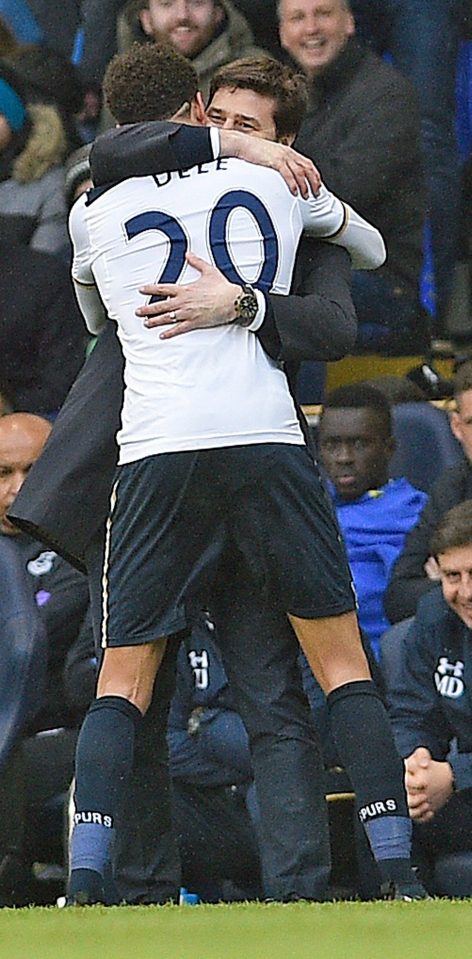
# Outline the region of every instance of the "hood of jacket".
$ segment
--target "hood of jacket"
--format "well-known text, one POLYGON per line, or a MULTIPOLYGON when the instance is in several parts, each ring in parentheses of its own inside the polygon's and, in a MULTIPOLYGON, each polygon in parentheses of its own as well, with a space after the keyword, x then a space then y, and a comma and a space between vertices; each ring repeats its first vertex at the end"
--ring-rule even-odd
POLYGON ((213 71, 220 66, 242 56, 254 55, 263 51, 255 47, 254 39, 251 28, 243 14, 237 10, 231 0, 220 0, 225 16, 220 30, 211 42, 194 58, 193 63, 198 74, 205 73, 209 70, 213 71))
POLYGON ((39 179, 53 167, 62 163, 67 150, 67 140, 62 121, 56 108, 52 105, 40 104, 28 104, 28 112, 32 125, 31 132, 23 149, 15 158, 12 164, 11 173, 13 179, 20 183, 28 183, 39 179))

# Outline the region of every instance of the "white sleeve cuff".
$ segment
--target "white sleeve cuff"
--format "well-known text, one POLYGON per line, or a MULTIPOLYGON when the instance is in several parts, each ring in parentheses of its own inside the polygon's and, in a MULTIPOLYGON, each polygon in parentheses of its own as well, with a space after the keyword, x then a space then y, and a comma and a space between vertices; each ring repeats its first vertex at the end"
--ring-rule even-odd
POLYGON ((218 127, 210 127, 210 140, 213 152, 213 159, 217 159, 220 155, 220 135, 218 127))
POLYGON ((252 322, 247 328, 250 332, 257 332, 262 325, 264 321, 266 313, 266 302, 265 297, 262 291, 256 289, 255 292, 254 290, 258 303, 258 311, 255 318, 252 322))

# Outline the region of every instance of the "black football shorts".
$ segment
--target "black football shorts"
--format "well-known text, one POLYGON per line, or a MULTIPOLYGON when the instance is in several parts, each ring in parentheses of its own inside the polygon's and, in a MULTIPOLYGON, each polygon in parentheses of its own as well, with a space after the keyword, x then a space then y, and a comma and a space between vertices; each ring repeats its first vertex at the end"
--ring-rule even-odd
POLYGON ((305 619, 333 616, 356 609, 348 564, 331 503, 317 467, 305 445, 269 443, 154 455, 117 468, 107 528, 103 582, 102 642, 104 646, 138 645, 190 628, 201 607, 211 608, 211 592, 225 545, 229 539, 245 557, 248 573, 260 587, 261 601, 273 603, 284 611, 305 619))

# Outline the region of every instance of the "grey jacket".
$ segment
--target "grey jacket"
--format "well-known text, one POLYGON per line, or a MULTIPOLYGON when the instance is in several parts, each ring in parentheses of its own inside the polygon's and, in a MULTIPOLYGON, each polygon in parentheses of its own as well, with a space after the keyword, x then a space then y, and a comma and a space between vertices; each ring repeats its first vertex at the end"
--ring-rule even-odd
POLYGON ((66 138, 59 114, 53 106, 41 104, 28 105, 28 113, 32 122, 32 129, 24 148, 13 161, 9 176, 0 182, 0 238, 12 243, 25 243, 37 250, 52 253, 60 253, 68 241, 67 214, 64 186, 64 173, 62 161, 66 151, 66 138))

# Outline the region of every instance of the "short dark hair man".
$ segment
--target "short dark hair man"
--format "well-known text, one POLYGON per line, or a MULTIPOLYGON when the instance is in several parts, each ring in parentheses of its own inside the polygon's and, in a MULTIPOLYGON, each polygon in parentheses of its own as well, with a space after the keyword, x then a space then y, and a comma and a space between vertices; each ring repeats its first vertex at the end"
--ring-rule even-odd
POLYGON ((344 539, 358 599, 358 613, 360 626, 370 642, 374 656, 378 659, 380 638, 389 625, 383 606, 383 596, 392 566, 403 546, 406 535, 416 522, 427 499, 426 494, 415 488, 405 479, 389 479, 389 464, 395 447, 390 406, 383 394, 372 386, 355 384, 334 390, 326 397, 320 421, 319 438, 321 458, 327 473, 337 517, 344 539))
POLYGON ((440 582, 421 600, 404 642, 402 666, 394 686, 389 691, 389 710, 399 751, 404 758, 409 809, 414 825, 415 854, 423 868, 422 876, 433 893, 440 895, 471 896, 470 868, 463 876, 449 877, 438 867, 440 857, 455 852, 472 852, 472 810, 470 799, 472 784, 472 765, 471 708, 469 682, 472 648, 472 500, 466 500, 446 512, 441 518, 430 542, 430 553, 437 560, 440 582))
MULTIPOLYGON (((242 58, 220 68, 213 76, 206 114, 207 122, 216 127, 227 137, 243 132, 255 140, 262 138, 278 143, 291 145, 294 141, 306 110, 306 84, 302 76, 272 57, 242 58)), ((235 290, 220 271, 193 258, 191 263, 204 274, 201 282, 188 285, 166 284, 165 290, 157 285, 149 285, 143 290, 148 296, 147 304, 138 310, 138 315, 145 317, 149 328, 164 324, 168 321, 165 304, 154 301, 164 295, 172 299, 178 325, 162 335, 169 338, 215 322, 227 322, 232 315, 235 290)), ((345 216, 339 229, 318 233, 330 242, 342 245, 349 251, 353 267, 371 270, 383 263, 383 244, 378 233, 352 209, 345 205, 345 216)), ((332 348, 341 331, 342 318, 335 314, 329 318, 329 330, 311 322, 304 328, 304 359, 334 359, 332 348), (312 338, 315 330, 318 342, 314 343, 312 338)), ((319 279, 312 287, 313 243, 303 237, 297 258, 294 288, 303 292, 318 289, 319 279)), ((113 142, 105 140, 100 149, 101 166, 106 162, 108 150, 113 149, 113 142)), ((298 301, 297 310, 301 331, 303 303, 298 301)), ((151 167, 140 166, 140 173, 148 172, 151 167)), ((286 342, 285 359, 290 359, 286 342)), ((322 184, 320 191, 320 200, 325 189, 322 184)), ((318 247, 316 261, 320 251, 318 247)))

